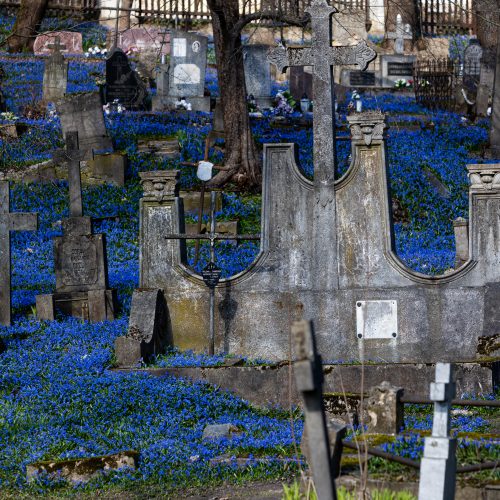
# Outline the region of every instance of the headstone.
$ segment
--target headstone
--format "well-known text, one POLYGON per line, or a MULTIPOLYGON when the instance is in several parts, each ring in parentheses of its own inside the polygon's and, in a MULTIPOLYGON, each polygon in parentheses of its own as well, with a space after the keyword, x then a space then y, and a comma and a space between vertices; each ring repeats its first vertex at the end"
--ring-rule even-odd
POLYGON ((170 45, 170 35, 163 30, 154 27, 148 26, 149 27, 133 28, 118 34, 118 45, 125 53, 136 50, 141 52, 148 51, 153 51, 157 54, 168 54, 170 45))
POLYGON ((419 492, 419 500, 444 500, 453 499, 455 495, 456 469, 456 446, 457 442, 455 438, 450 438, 450 418, 451 402, 455 395, 455 384, 452 380, 452 365, 448 363, 436 363, 436 382, 431 383, 430 398, 434 403, 434 413, 432 435, 424 440, 424 454, 421 462, 419 492))
POLYGON ((66 47, 60 44, 60 37, 55 37, 55 41, 47 45, 48 48, 54 49, 52 55, 46 60, 43 78, 42 94, 42 98, 47 101, 54 101, 63 97, 66 92, 68 76, 68 64, 65 60, 60 50, 66 47))
POLYGON ((96 184, 109 183, 118 186, 124 186, 125 180, 125 173, 127 166, 127 158, 126 154, 120 153, 109 153, 103 154, 95 155, 93 159, 86 162, 89 169, 89 175, 85 181, 89 184, 96 184))
POLYGON ((312 68, 310 67, 296 66, 289 68, 289 86, 291 94, 296 101, 300 101, 304 94, 310 99, 314 99, 312 87, 312 68))
POLYGON ((337 499, 333 472, 329 438, 326 419, 323 406, 323 393, 322 388, 323 380, 322 361, 317 352, 316 341, 313 330, 312 323, 305 321, 300 321, 292 324, 292 333, 295 349, 295 361, 293 366, 295 377, 296 386, 303 400, 305 416, 305 427, 307 434, 310 464, 313 473, 315 488, 318 498, 329 500, 337 499))
POLYGON ((172 30, 170 36, 171 41, 170 50, 170 57, 167 74, 165 66, 161 65, 157 78, 161 80, 160 88, 168 88, 167 94, 158 98, 159 103, 154 106, 158 109, 162 106, 172 107, 180 98, 185 97, 192 107, 192 111, 210 111, 210 97, 205 95, 205 79, 207 59, 208 38, 194 33, 172 30))
POLYGON ((396 23, 396 27, 395 32, 391 32, 387 33, 387 38, 394 40, 394 50, 395 54, 404 54, 404 40, 411 40, 413 37, 411 30, 410 24, 403 25, 402 16, 399 14, 397 14, 396 23))
POLYGON ((389 88, 393 88, 396 81, 402 79, 407 81, 413 79, 413 66, 416 60, 416 56, 410 55, 394 55, 384 54, 380 56, 381 62, 381 86, 389 88))
POLYGON ((38 213, 10 213, 10 202, 9 183, 5 181, 0 181, 0 284, 0 324, 6 326, 10 326, 11 322, 11 264, 10 241, 10 231, 32 231, 37 230, 38 224, 38 213))
POLYGON ((399 433, 404 426, 404 408, 401 399, 404 391, 402 388, 393 386, 388 382, 383 383, 370 389, 368 398, 364 402, 364 408, 360 409, 364 413, 363 424, 368 426, 368 432, 372 433, 391 434, 395 435, 399 433))
POLYGON ((62 220, 63 236, 54 238, 54 252, 56 283, 56 289, 54 294, 36 296, 37 317, 42 320, 54 320, 56 308, 69 315, 93 322, 98 322, 114 318, 115 310, 115 290, 108 290, 108 277, 105 238, 105 234, 92 234, 91 218, 83 216, 80 171, 80 162, 86 153, 78 148, 78 132, 71 132, 66 135, 66 149, 54 153, 55 157, 68 163, 68 175, 70 206, 70 217, 62 220))
POLYGON ((157 289, 136 289, 133 293, 127 336, 118 337, 115 341, 115 352, 116 362, 119 367, 131 367, 136 366, 141 362, 147 362, 152 356, 163 353, 168 343, 168 312, 163 292, 157 289))
POLYGON ((222 439, 223 438, 229 439, 235 434, 239 434, 239 429, 235 425, 228 423, 223 424, 210 424, 205 427, 203 431, 202 440, 222 439))
POLYGON ((107 134, 101 100, 98 93, 92 93, 90 94, 75 94, 67 95, 56 103, 56 107, 60 118, 63 135, 65 137, 68 132, 74 131, 78 131, 79 143, 80 147, 86 152, 84 159, 90 159, 93 157, 92 152, 97 153, 109 152, 113 150, 112 141, 107 134))
POLYGON ((139 77, 136 71, 132 69, 127 56, 120 48, 114 48, 110 54, 106 61, 106 102, 111 103, 117 100, 128 109, 145 109, 147 93, 146 87, 139 77))
POLYGON ((46 55, 50 55, 52 52, 50 47, 54 42, 58 37, 63 46, 60 49, 62 53, 71 54, 83 54, 82 34, 78 32, 61 31, 57 31, 46 34, 38 35, 35 40, 33 48, 35 56, 46 55))
POLYGON ((493 97, 490 134, 489 138, 490 142, 488 152, 488 156, 491 158, 500 159, 500 28, 498 28, 499 33, 498 37, 496 59, 495 76, 494 80, 493 97))
POLYGON ((244 64, 246 91, 247 95, 253 95, 259 107, 270 107, 271 103, 271 68, 269 60, 267 58, 267 54, 269 50, 269 46, 265 45, 247 45, 242 47, 244 64))
POLYGON ((371 71, 353 71, 352 69, 349 73, 349 85, 352 87, 369 87, 376 86, 376 77, 375 72, 371 71))

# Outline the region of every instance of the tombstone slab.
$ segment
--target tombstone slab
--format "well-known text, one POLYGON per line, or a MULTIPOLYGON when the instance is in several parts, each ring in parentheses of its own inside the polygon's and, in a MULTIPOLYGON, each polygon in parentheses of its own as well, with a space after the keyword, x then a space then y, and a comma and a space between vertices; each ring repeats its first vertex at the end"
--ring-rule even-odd
POLYGON ((66 92, 68 77, 68 64, 64 59, 61 50, 65 48, 65 45, 61 44, 59 37, 55 37, 54 42, 46 46, 54 50, 45 63, 42 87, 42 99, 48 101, 55 101, 63 97, 66 92))
POLYGON ((111 140, 107 134, 101 100, 98 93, 92 93, 88 94, 78 94, 68 95, 56 102, 56 106, 60 119, 63 136, 66 136, 67 132, 78 131, 79 145, 86 153, 83 159, 92 159, 92 150, 96 153, 103 152, 108 152, 113 150, 113 145, 111 140))
POLYGON ((380 56, 381 62, 381 86, 389 88, 393 88, 396 81, 402 79, 407 81, 413 79, 413 66, 416 60, 416 56, 398 55, 387 55, 385 54, 380 56))
POLYGON ((108 183, 120 186, 124 186, 125 180, 125 173, 127 166, 127 155, 120 153, 107 153, 109 154, 95 155, 93 159, 86 162, 89 169, 89 177, 85 180, 90 184, 99 184, 108 183))
POLYGON ((246 45, 242 47, 244 63, 246 91, 248 95, 253 95, 259 107, 269 107, 271 103, 271 65, 267 58, 267 54, 270 48, 268 45, 246 45))
POLYGON ((61 42, 65 47, 60 49, 62 53, 69 54, 83 54, 82 34, 78 32, 62 31, 57 31, 46 34, 38 35, 35 40, 33 48, 35 56, 46 55, 51 55, 51 50, 49 45, 53 44, 56 38, 59 37, 61 42))
POLYGON ((118 46, 126 53, 129 51, 153 51, 157 54, 168 54, 170 47, 170 34, 169 34, 158 28, 150 27, 142 27, 140 28, 134 28, 126 30, 118 35, 118 46))

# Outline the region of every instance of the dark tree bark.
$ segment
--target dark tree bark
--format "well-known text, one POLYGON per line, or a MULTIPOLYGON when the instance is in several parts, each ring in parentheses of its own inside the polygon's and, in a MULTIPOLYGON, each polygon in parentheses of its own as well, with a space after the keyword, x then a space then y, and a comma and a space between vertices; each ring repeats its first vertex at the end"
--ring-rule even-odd
POLYGON ((246 90, 241 37, 241 31, 249 23, 260 18, 279 19, 288 24, 293 24, 301 26, 305 24, 304 19, 288 18, 277 13, 263 13, 241 16, 239 12, 239 0, 206 0, 211 13, 219 87, 224 120, 225 142, 225 166, 228 170, 220 171, 210 182, 210 186, 220 186, 231 180, 242 187, 249 188, 260 186, 261 178, 260 156, 252 136, 246 100, 246 90))
POLYGON ((12 53, 15 52, 20 52, 24 50, 32 51, 35 38, 37 36, 39 27, 44 16, 48 5, 48 0, 21 0, 21 2, 13 29, 12 33, 7 39, 8 51, 12 53))
POLYGON ((129 29, 130 29, 131 24, 130 20, 131 14, 130 8, 131 10, 133 5, 133 0, 122 0, 120 5, 123 10, 120 10, 119 15, 118 30, 120 33, 129 29))

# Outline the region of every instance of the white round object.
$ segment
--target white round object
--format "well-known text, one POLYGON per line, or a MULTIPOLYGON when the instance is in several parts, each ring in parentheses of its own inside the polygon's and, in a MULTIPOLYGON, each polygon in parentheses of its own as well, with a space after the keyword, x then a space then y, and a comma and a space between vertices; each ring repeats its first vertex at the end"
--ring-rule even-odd
POLYGON ((212 177, 212 173, 213 163, 206 161, 201 161, 198 163, 197 176, 198 178, 203 181, 207 181, 211 179, 212 177))

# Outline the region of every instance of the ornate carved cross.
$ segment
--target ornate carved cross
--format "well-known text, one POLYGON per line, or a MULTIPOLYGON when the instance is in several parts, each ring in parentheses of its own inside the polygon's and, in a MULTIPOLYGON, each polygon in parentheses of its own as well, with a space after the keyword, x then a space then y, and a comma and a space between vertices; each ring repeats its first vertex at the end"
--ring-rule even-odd
POLYGON ((332 184, 334 181, 336 158, 335 152, 333 76, 332 68, 336 65, 358 65, 362 71, 376 58, 376 52, 363 41, 354 46, 331 47, 332 36, 331 17, 338 10, 327 4, 326 0, 313 0, 310 5, 305 11, 311 16, 312 42, 310 47, 299 48, 291 47, 286 48, 282 45, 274 48, 268 53, 268 60, 276 66, 282 72, 289 66, 313 66, 314 120, 314 181, 325 185, 332 184))

